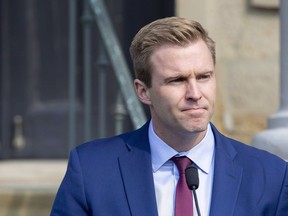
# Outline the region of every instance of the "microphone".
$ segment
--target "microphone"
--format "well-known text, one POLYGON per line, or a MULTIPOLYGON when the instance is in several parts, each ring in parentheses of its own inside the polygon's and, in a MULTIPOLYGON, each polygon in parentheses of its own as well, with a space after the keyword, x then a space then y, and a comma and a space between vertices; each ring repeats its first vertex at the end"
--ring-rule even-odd
POLYGON ((199 187, 199 183, 198 170, 197 168, 191 165, 192 166, 188 166, 185 170, 185 175, 187 184, 189 189, 192 190, 194 196, 196 207, 197 212, 198 216, 201 216, 196 193, 196 189, 199 187))

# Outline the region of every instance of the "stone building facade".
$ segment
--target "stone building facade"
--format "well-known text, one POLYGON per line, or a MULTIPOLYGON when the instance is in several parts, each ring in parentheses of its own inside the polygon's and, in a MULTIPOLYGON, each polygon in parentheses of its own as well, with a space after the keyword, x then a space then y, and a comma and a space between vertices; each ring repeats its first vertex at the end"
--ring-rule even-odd
MULTIPOLYGON (((267 117, 278 110, 279 98, 279 9, 277 0, 175 0, 176 10, 176 15, 199 21, 209 32, 216 42, 217 59, 216 70, 218 82, 217 109, 213 121, 221 131, 231 137, 250 144, 253 137, 260 131, 264 130, 267 126, 267 117)), ((1 174, 0 181, 0 215, 16 215, 21 216, 48 215, 57 189, 66 169, 67 160, 47 160, 41 161, 33 160, 23 161, 3 161, 0 165, 1 174)))
POLYGON ((217 85, 218 89, 218 106, 213 121, 225 134, 249 144, 251 143, 251 139, 260 131, 264 130, 267 126, 267 117, 278 110, 279 98, 279 2, 275 0, 251 0, 249 1, 237 0, 232 1, 228 0, 209 0, 197 1, 177 0, 176 15, 199 21, 204 25, 216 42, 217 61, 216 66, 216 72, 218 77, 218 81, 217 85))

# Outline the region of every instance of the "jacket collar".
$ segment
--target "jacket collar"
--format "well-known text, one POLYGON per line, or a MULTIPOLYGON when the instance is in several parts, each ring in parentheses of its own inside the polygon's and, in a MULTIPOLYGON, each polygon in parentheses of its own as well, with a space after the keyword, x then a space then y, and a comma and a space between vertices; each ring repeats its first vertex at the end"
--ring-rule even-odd
POLYGON ((128 151, 124 154, 119 157, 119 163, 123 181, 131 213, 131 215, 147 216, 148 215, 154 216, 158 215, 157 211, 157 207, 155 193, 153 177, 151 160, 150 147, 148 137, 148 122, 144 126, 132 134, 126 141, 128 151))
POLYGON ((242 174, 243 168, 236 164, 235 160, 237 152, 232 143, 231 139, 224 137, 212 124, 212 129, 214 134, 215 140, 215 155, 214 176, 212 194, 210 212, 211 216, 229 215, 233 215, 239 191, 240 185, 242 178, 242 174))

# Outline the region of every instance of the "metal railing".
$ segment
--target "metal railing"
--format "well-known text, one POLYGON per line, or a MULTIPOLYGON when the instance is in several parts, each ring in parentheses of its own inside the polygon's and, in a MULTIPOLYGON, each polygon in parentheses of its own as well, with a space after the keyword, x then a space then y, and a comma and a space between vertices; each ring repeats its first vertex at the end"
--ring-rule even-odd
MULTIPOLYGON (((114 30, 111 21, 104 3, 102 0, 85 0, 83 10, 83 21, 87 23, 84 26, 83 35, 84 79, 84 107, 83 128, 84 140, 87 140, 91 138, 91 68, 90 49, 91 45, 89 43, 90 39, 90 33, 92 27, 91 23, 96 23, 98 28, 101 40, 98 44, 99 55, 97 63, 98 67, 98 90, 99 103, 98 112, 99 136, 105 136, 105 129, 106 121, 104 117, 106 113, 105 81, 107 76, 106 71, 107 65, 111 65, 112 67, 121 92, 117 97, 117 103, 115 109, 115 133, 121 133, 121 123, 123 115, 128 113, 131 119, 134 128, 138 128, 143 125, 146 120, 145 112, 134 91, 133 82, 130 72, 114 30), (125 104, 125 109, 123 106, 123 101, 125 104)), ((76 22, 76 0, 69 1, 70 6, 69 29, 69 87, 69 102, 70 106, 69 111, 69 150, 75 146, 76 146, 76 102, 76 61, 77 57, 76 46, 77 37, 76 22)))

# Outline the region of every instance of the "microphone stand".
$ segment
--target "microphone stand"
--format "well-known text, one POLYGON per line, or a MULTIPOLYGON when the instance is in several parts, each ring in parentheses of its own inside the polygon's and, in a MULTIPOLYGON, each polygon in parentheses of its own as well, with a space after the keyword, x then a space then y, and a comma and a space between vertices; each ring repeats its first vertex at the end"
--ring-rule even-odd
POLYGON ((194 187, 193 186, 192 190, 195 201, 196 207, 197 212, 198 216, 202 216, 201 215, 198 202, 196 191, 196 188, 194 187))
POLYGON ((195 203, 198 216, 202 216, 201 215, 200 211, 197 197, 196 193, 196 189, 199 187, 199 183, 198 170, 197 168, 191 165, 192 166, 188 166, 185 170, 185 174, 187 185, 190 190, 192 190, 195 201, 194 203, 195 203))

